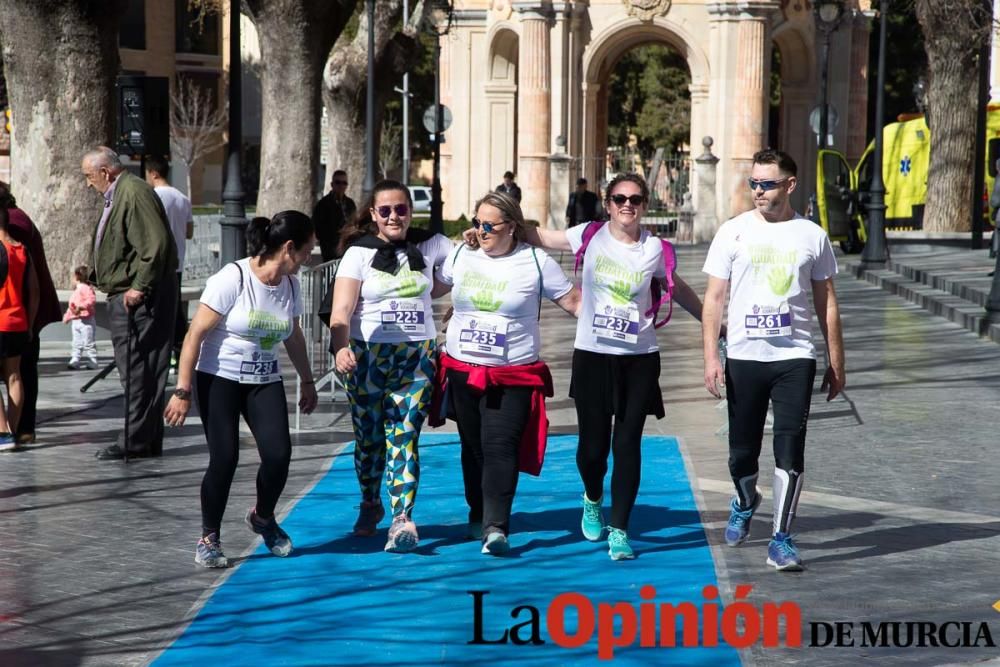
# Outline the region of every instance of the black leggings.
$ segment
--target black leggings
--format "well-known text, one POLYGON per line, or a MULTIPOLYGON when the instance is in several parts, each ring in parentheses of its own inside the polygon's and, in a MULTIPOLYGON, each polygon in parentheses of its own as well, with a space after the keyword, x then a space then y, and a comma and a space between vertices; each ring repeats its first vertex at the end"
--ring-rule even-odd
POLYGON ((609 355, 575 349, 573 358, 571 395, 574 399, 578 418, 579 441, 577 453, 577 465, 588 499, 595 501, 603 496, 604 479, 607 473, 609 453, 613 453, 614 461, 611 483, 611 511, 610 526, 626 531, 631 512, 636 500, 640 483, 642 435, 647 414, 663 417, 662 397, 659 387, 660 357, 658 352, 638 355, 609 355))
POLYGON ((773 451, 776 469, 801 474, 804 470, 804 449, 812 389, 816 371, 816 361, 811 359, 797 359, 768 362, 728 359, 725 370, 729 423, 729 469, 744 508, 753 501, 758 465, 769 401, 773 405, 774 423, 773 451))
POLYGON ((480 393, 469 388, 467 384, 468 373, 448 370, 448 392, 462 442, 461 457, 466 500, 469 507, 469 521, 482 521, 484 537, 491 529, 508 534, 511 510, 519 475, 518 460, 519 446, 530 412, 533 387, 488 387, 485 393, 480 393))
POLYGON ((222 520, 239 457, 239 415, 245 419, 256 441, 261 461, 256 480, 257 497, 256 512, 261 519, 272 518, 278 500, 286 482, 291 458, 291 443, 286 402, 283 382, 256 385, 244 384, 199 371, 196 380, 198 404, 210 455, 209 465, 202 482, 201 495, 203 537, 213 533, 219 534, 222 520))

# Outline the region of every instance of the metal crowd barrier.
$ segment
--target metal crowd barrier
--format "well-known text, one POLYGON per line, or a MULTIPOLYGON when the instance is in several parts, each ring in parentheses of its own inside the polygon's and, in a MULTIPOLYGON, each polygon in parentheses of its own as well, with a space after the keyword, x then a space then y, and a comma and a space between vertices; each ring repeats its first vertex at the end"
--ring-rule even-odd
MULTIPOLYGON (((331 333, 329 327, 322 323, 317 315, 322 300, 335 275, 339 260, 333 260, 309 267, 303 267, 300 271, 299 276, 305 311, 301 319, 301 325, 306 343, 309 362, 316 381, 316 389, 318 393, 328 386, 330 400, 335 402, 337 389, 345 390, 334 369, 333 355, 329 352, 331 333)), ((296 400, 295 427, 298 431, 301 426, 301 411, 297 404, 301 396, 301 379, 296 374, 296 400)))

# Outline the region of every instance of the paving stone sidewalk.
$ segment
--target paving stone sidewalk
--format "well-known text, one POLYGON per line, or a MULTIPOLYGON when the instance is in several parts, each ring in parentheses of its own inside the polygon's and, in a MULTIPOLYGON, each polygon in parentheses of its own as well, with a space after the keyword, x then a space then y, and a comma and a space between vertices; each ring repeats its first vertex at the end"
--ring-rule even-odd
MULTIPOLYGON (((764 565, 771 505, 767 498, 754 524, 751 543, 733 550, 720 543, 731 489, 726 466, 725 413, 703 388, 699 324, 681 310, 660 334, 666 419, 647 422, 647 433, 677 435, 681 440, 715 560, 724 600, 731 601, 736 584, 752 584, 751 603, 793 599, 802 607, 803 621, 988 621, 1000 642, 1000 615, 989 607, 1000 597, 995 554, 1000 550, 1000 522, 996 518, 1000 470, 991 415, 1000 401, 1000 347, 845 272, 838 276, 848 360, 848 388, 844 397, 828 404, 815 394, 806 457, 806 485, 795 530, 809 570, 797 575, 777 574, 764 565)), ((0 665, 146 665, 182 630, 193 609, 226 575, 193 566, 193 547, 199 531, 198 490, 208 455, 197 419, 171 433, 162 459, 122 464, 95 461, 93 451, 110 442, 120 426, 121 390, 114 373, 85 395, 78 390, 89 374, 65 371, 67 345, 49 331, 43 347, 40 441, 25 451, 0 456, 0 511, 5 539, 0 545, 0 665)), ((741 652, 745 665, 944 664, 980 663, 997 657, 997 648, 854 648, 748 649, 741 652)), ((280 509, 286 510, 305 493, 352 437, 343 400, 324 404, 293 437, 294 451, 290 477, 280 509)), ((543 356, 553 369, 557 393, 548 406, 553 433, 576 433, 576 413, 567 395, 574 322, 550 305, 542 316, 543 356)), ((242 523, 242 513, 252 501, 257 457, 247 436, 223 529, 226 552, 240 561, 256 543, 242 523)), ((680 272, 699 293, 705 288, 700 269, 707 246, 679 248, 680 272)), ((765 444, 761 486, 770 487, 771 465, 765 444)), ((104 341, 101 355, 109 360, 110 346, 104 341)))

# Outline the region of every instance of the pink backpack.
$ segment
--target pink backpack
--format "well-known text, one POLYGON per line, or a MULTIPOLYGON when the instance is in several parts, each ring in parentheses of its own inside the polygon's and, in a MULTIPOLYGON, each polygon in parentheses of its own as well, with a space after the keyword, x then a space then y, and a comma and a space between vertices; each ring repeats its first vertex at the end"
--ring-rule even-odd
MULTIPOLYGON (((654 328, 660 328, 668 323, 672 315, 673 302, 672 296, 675 285, 673 276, 677 263, 675 250, 672 244, 666 239, 660 239, 667 284, 667 293, 663 294, 659 281, 653 278, 650 287, 652 298, 652 307, 644 314, 654 318, 654 328), (660 307, 669 300, 669 308, 665 318, 658 322, 656 320, 660 307)), ((589 244, 592 239, 605 223, 605 221, 592 221, 587 223, 582 235, 582 243, 576 254, 574 273, 578 272, 589 244)))

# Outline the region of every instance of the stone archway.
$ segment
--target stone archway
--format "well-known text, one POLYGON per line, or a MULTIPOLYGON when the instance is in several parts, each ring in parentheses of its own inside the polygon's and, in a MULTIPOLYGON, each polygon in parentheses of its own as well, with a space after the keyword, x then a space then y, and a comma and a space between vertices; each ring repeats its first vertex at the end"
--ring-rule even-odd
POLYGON ((482 159, 486 162, 480 167, 498 184, 503 173, 508 170, 517 171, 517 148, 518 60, 519 38, 511 26, 501 25, 491 33, 488 66, 488 77, 484 84, 484 95, 487 108, 487 149, 482 152, 482 159))
POLYGON ((618 22, 596 35, 583 53, 583 126, 580 145, 571 147, 572 153, 581 157, 582 174, 593 183, 599 182, 598 166, 607 147, 608 109, 607 82, 614 65, 629 51, 644 44, 665 44, 685 58, 691 77, 691 130, 689 143, 692 147, 700 146, 700 139, 707 131, 705 107, 708 101, 710 73, 707 57, 695 40, 682 26, 664 17, 644 22, 633 18, 618 22))
POLYGON ((814 189, 815 171, 815 137, 808 123, 810 111, 815 102, 816 89, 815 74, 816 69, 814 53, 806 36, 797 25, 784 24, 772 33, 773 47, 781 51, 781 102, 779 112, 778 148, 790 154, 797 162, 799 169, 799 186, 792 196, 792 205, 799 211, 805 211, 809 193, 814 189))

